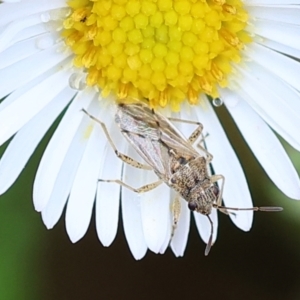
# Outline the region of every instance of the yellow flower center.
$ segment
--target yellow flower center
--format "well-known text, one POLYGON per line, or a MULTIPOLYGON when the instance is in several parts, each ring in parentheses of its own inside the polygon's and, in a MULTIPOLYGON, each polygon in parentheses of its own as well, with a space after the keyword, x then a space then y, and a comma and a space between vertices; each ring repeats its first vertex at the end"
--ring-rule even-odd
POLYGON ((70 0, 67 4, 71 7, 72 13, 64 22, 63 35, 67 44, 75 55, 74 66, 86 69, 87 74, 86 85, 100 87, 103 97, 107 96, 111 93, 120 99, 128 96, 140 99, 147 98, 153 106, 170 104, 174 110, 178 110, 182 101, 186 99, 192 104, 196 104, 201 93, 207 94, 214 98, 218 96, 218 86, 227 87, 227 79, 232 69, 231 62, 238 63, 241 59, 241 51, 244 45, 251 40, 245 29, 248 16, 240 0, 92 0, 70 0))

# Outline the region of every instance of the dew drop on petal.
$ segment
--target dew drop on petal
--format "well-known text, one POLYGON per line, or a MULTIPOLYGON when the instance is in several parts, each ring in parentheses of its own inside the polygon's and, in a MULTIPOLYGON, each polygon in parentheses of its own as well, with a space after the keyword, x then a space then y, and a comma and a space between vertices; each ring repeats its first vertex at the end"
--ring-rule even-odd
POLYGON ((52 10, 49 12, 51 20, 62 20, 69 16, 71 13, 71 9, 69 8, 59 8, 61 9, 56 9, 52 10))
POLYGON ((212 101, 214 106, 217 107, 219 107, 223 105, 223 100, 219 98, 214 98, 216 99, 212 99, 214 100, 212 101))
POLYGON ((36 47, 42 50, 45 49, 46 49, 52 46, 54 42, 52 38, 48 37, 43 37, 38 39, 37 39, 36 43, 36 47))
POLYGON ((47 12, 43 12, 45 13, 42 13, 40 17, 41 17, 41 21, 44 23, 50 22, 49 21, 51 18, 49 13, 47 12))
POLYGON ((69 84, 72 89, 79 90, 83 90, 86 86, 86 74, 82 73, 74 73, 70 76, 69 80, 69 84))
POLYGON ((44 25, 46 30, 50 31, 54 31, 58 32, 61 31, 63 26, 61 20, 52 20, 50 16, 49 19, 49 21, 43 22, 46 24, 44 25))

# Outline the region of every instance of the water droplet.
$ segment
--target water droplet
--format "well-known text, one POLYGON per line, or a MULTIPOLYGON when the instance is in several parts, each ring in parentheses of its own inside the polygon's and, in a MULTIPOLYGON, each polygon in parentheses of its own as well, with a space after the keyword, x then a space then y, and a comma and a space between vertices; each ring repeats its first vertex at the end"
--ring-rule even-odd
POLYGON ((72 89, 79 90, 83 90, 86 86, 86 74, 84 73, 74 73, 70 76, 69 80, 69 84, 72 89))
POLYGON ((41 21, 44 23, 45 23, 49 22, 50 18, 50 14, 47 12, 43 13, 42 13, 40 17, 41 17, 41 21))
POLYGON ((52 38, 48 37, 41 37, 36 40, 36 44, 37 48, 41 49, 42 50, 46 49, 52 46, 54 42, 52 38))
POLYGON ((49 12, 51 20, 60 20, 64 19, 71 14, 71 9, 69 8, 63 8, 59 9, 56 9, 52 10, 49 12))
POLYGON ((55 21, 50 18, 48 22, 45 22, 45 29, 49 31, 54 31, 58 32, 58 31, 62 30, 63 26, 61 21, 59 20, 57 20, 55 21))
POLYGON ((217 107, 219 107, 223 105, 223 100, 219 98, 214 98, 216 99, 212 99, 214 100, 212 101, 214 106, 217 107))

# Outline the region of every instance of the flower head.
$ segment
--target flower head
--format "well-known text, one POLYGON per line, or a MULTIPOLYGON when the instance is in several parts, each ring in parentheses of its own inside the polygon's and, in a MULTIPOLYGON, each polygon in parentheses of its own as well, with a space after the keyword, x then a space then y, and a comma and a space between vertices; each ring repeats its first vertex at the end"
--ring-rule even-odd
MULTIPOLYGON (((2 79, 0 98, 6 98, 0 103, 1 145, 13 136, 0 162, 0 193, 4 193, 15 181, 47 130, 63 111, 63 116, 45 151, 36 175, 33 196, 35 207, 40 212, 47 227, 52 228, 57 222, 66 206, 66 227, 71 240, 75 242, 85 235, 95 205, 97 235, 104 246, 110 246, 116 234, 120 204, 125 234, 134 258, 141 259, 148 249, 162 254, 170 244, 175 256, 183 255, 187 241, 191 214, 185 201, 177 197, 176 192, 164 184, 141 195, 117 184, 98 180, 121 180, 132 187, 139 187, 158 179, 153 172, 136 169, 117 158, 111 146, 112 141, 118 151, 143 163, 124 138, 114 122, 113 107, 115 102, 131 98, 147 101, 148 105, 165 115, 200 122, 204 125, 205 146, 213 155, 212 166, 214 173, 225 175, 225 184, 223 198, 225 206, 243 208, 252 206, 251 198, 242 169, 209 100, 213 98, 216 106, 224 103, 251 149, 269 176, 280 189, 291 198, 300 199, 300 185, 298 176, 271 127, 296 149, 300 150, 298 129, 300 125, 299 62, 300 55, 299 0, 282 3, 278 0, 209 0, 205 1, 189 0, 172 1, 168 0, 98 0, 30 0, 26 1, 4 1, 0 6, 0 75, 2 79), (86 116, 83 109, 104 123, 109 138, 101 126, 86 116), (174 212, 178 212, 178 224, 171 241, 174 212)), ((252 211, 228 215, 238 227, 246 231, 252 227, 252 211)), ((199 213, 193 213, 203 241, 208 242, 211 228, 207 218, 199 213)), ((213 238, 215 242, 218 222, 217 213, 213 208, 211 218, 215 228, 213 238)), ((192 130, 187 123, 179 123, 178 127, 186 137, 192 130)))
POLYGON ((175 1, 170 0, 156 1, 69 1, 71 9, 70 15, 63 23, 65 28, 63 32, 67 44, 75 54, 74 65, 83 68, 87 71, 87 85, 91 86, 95 85, 100 88, 104 97, 111 93, 120 99, 128 95, 139 99, 144 98, 149 99, 151 106, 159 105, 164 106, 170 104, 174 110, 179 110, 181 101, 187 100, 192 104, 198 103, 199 94, 204 93, 214 97, 219 96, 217 86, 227 87, 227 76, 231 71, 231 63, 241 61, 241 50, 245 44, 251 41, 249 34, 245 31, 247 15, 240 1, 227 2, 221 1, 193 1, 189 0, 175 1))

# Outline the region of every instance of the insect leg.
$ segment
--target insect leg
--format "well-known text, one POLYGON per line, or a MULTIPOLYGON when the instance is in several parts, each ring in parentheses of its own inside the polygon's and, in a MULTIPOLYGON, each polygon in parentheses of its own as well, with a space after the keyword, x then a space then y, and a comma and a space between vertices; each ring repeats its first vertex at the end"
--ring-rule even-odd
POLYGON ((213 157, 213 155, 207 151, 207 149, 205 148, 200 144, 201 142, 197 144, 197 147, 201 149, 207 156, 206 159, 208 164, 209 163, 212 161, 213 157))
MULTIPOLYGON (((212 183, 219 181, 217 180, 222 180, 221 186, 218 197, 216 205, 218 206, 222 206, 222 200, 224 185, 225 181, 225 177, 222 175, 212 175, 211 178, 212 183)), ((225 214, 229 214, 226 209, 220 209, 222 208, 218 209, 225 214)))
POLYGON ((152 170, 152 169, 149 165, 143 164, 122 153, 119 152, 116 147, 112 140, 104 123, 90 114, 84 109, 82 109, 83 112, 93 120, 101 125, 102 128, 104 132, 109 143, 113 149, 117 157, 119 158, 126 163, 134 167, 147 170, 152 170))
POLYGON ((196 141, 201 134, 203 130, 203 125, 199 122, 187 120, 183 120, 178 118, 168 118, 170 121, 186 123, 187 124, 197 125, 197 127, 193 132, 188 139, 189 143, 192 144, 196 141))
POLYGON ((108 180, 100 179, 97 181, 103 182, 107 182, 116 183, 127 188, 132 191, 138 193, 142 193, 147 192, 155 188, 164 182, 161 180, 148 184, 145 185, 139 188, 134 188, 120 180, 116 179, 117 180, 108 180))
MULTIPOLYGON (((199 122, 187 120, 184 120, 176 118, 167 118, 171 121, 180 122, 190 124, 197 125, 197 127, 192 133, 189 137, 188 140, 189 143, 192 144, 195 142, 202 133, 203 129, 203 125, 199 122)), ((197 147, 201 149, 207 156, 207 161, 210 162, 212 161, 213 157, 200 143, 204 140, 204 136, 199 143, 198 142, 197 147)))

